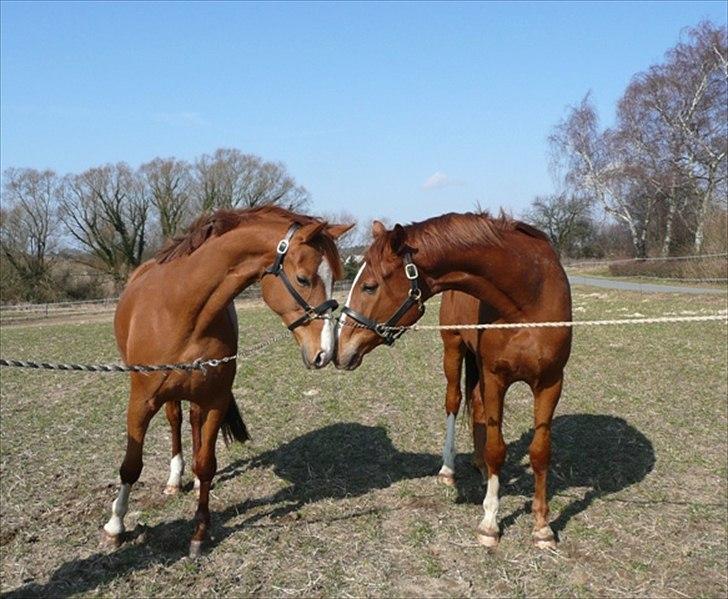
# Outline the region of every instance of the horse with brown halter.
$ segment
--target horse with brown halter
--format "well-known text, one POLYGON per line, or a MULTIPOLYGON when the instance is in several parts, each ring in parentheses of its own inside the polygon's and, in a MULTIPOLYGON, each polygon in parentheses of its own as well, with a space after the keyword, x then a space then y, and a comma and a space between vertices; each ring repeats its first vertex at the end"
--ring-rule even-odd
MULTIPOLYGON (((375 239, 365 254, 365 261, 357 276, 337 328, 336 367, 348 369, 359 367, 364 355, 382 343, 391 345, 405 330, 397 327, 412 325, 424 314, 424 302, 435 294, 450 290, 459 291, 475 298, 457 303, 453 297, 443 299, 443 324, 518 323, 572 320, 569 282, 547 237, 535 228, 503 216, 497 219, 484 214, 448 214, 388 231, 376 220, 371 230, 375 239)), ((460 331, 442 337, 446 344, 444 363, 448 381, 446 403, 447 425, 444 468, 440 475, 452 476, 454 468, 454 417, 461 400, 460 377, 463 358, 471 362, 466 371, 466 399, 471 401, 475 446, 487 468, 487 490, 483 505, 485 514, 478 528, 478 541, 487 546, 497 546, 500 534, 497 520, 499 477, 507 449, 502 434, 503 401, 508 387, 516 381, 525 381, 534 392, 534 435, 529 452, 535 480, 533 540, 538 547, 552 547, 556 542, 548 521, 547 474, 550 455, 551 420, 561 393, 564 369, 570 353, 571 333, 570 327, 460 331)))
MULTIPOLYGON (((351 225, 333 225, 274 206, 246 210, 221 210, 198 219, 184 236, 174 240, 153 259, 143 264, 132 274, 118 304, 114 322, 116 339, 121 354, 126 363, 189 363, 199 359, 220 359, 237 353, 237 321, 232 301, 238 293, 258 280, 265 303, 283 319, 299 345, 306 367, 321 368, 334 356, 333 324, 325 317, 337 306, 331 296, 333 282, 342 272, 335 240, 351 225)), ((144 437, 151 419, 163 405, 172 405, 166 410, 175 429, 179 400, 190 401, 195 476, 200 480, 196 523, 189 554, 196 558, 207 535, 210 519, 208 504, 210 485, 216 470, 215 443, 221 426, 226 440, 246 441, 248 434, 231 393, 236 368, 233 360, 200 371, 174 371, 148 374, 132 373, 127 418, 127 451, 120 469, 121 489, 112 506, 112 516, 104 527, 104 543, 118 545, 121 539, 131 486, 141 474, 144 437)), ((181 456, 180 434, 173 434, 173 454, 181 456)))

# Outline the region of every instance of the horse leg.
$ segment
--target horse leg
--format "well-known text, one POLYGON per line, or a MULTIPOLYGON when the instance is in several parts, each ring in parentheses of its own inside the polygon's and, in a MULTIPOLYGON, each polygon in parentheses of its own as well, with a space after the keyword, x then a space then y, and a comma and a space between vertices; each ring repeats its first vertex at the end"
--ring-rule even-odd
POLYGON ((178 399, 174 401, 169 401, 165 403, 165 412, 171 428, 172 446, 172 457, 170 463, 170 474, 163 493, 171 495, 179 492, 181 484, 181 478, 184 472, 185 466, 182 450, 181 437, 182 414, 181 403, 178 399))
POLYGON ((496 547, 499 540, 499 528, 497 520, 497 516, 499 505, 499 474, 505 459, 506 447, 502 434, 503 402, 507 386, 501 378, 493 373, 486 374, 483 368, 481 375, 480 387, 483 409, 478 422, 485 425, 486 435, 484 454, 484 460, 487 466, 488 477, 486 494, 483 502, 484 516, 477 530, 478 541, 486 547, 496 547))
POLYGON ((189 412, 192 436, 192 459, 194 478, 194 490, 199 497, 200 484, 200 480, 197 473, 196 466, 196 461, 201 442, 202 414, 200 408, 195 404, 190 404, 190 414, 189 412))
POLYGON ((149 423, 160 407, 153 402, 148 402, 139 394, 132 391, 127 413, 127 445, 125 457, 120 468, 120 475, 121 485, 118 496, 112 504, 112 515, 103 528, 102 544, 117 547, 121 541, 121 536, 125 530, 123 521, 128 509, 128 500, 132 484, 138 480, 143 467, 143 447, 144 439, 149 423))
POLYGON ((206 539, 210 524, 209 503, 209 493, 212 480, 216 472, 217 465, 215 451, 215 445, 220 427, 225 415, 227 406, 223 405, 210 409, 200 409, 201 440, 195 460, 195 472, 200 481, 198 505, 195 515, 196 527, 190 545, 189 556, 194 559, 200 556, 202 543, 206 539))
POLYGON ((480 394, 479 373, 476 354, 466 349, 464 358, 465 366, 465 390, 466 404, 470 413, 474 452, 473 453, 473 464, 481 473, 485 485, 487 481, 487 476, 484 458, 486 434, 482 399, 480 394))
POLYGON ((532 389, 535 397, 534 408, 534 436, 529 449, 530 460, 534 476, 534 499, 532 505, 532 510, 534 517, 533 542, 539 548, 552 548, 556 546, 555 536, 548 522, 547 478, 550 459, 551 441, 551 426, 553 415, 561 393, 563 379, 561 375, 556 381, 544 386, 535 385, 532 389))
POLYGON ((449 486, 455 486, 455 424, 462 398, 460 382, 464 348, 459 333, 451 331, 443 331, 441 335, 444 347, 443 367, 447 382, 445 406, 446 416, 446 436, 443 451, 443 464, 437 476, 438 481, 449 486))

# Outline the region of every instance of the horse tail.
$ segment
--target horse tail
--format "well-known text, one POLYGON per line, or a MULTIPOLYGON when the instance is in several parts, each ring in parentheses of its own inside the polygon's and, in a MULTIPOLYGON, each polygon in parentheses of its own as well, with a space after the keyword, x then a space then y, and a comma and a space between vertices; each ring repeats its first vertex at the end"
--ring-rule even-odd
POLYGON ((250 439, 246 426, 241 416, 240 412, 233 396, 231 395, 226 414, 221 427, 224 440, 227 446, 236 441, 242 443, 250 439))
POLYGON ((472 414, 472 397, 478 386, 479 382, 479 374, 476 354, 466 349, 464 354, 465 372, 465 408, 470 422, 472 414))

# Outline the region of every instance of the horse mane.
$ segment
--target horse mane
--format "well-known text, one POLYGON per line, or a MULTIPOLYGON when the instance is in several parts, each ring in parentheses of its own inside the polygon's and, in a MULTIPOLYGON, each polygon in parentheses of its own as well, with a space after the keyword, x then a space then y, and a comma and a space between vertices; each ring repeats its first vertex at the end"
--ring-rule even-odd
MULTIPOLYGON (((210 239, 215 237, 219 237, 245 223, 255 221, 262 221, 266 219, 304 225, 322 221, 318 218, 299 214, 277 206, 264 206, 246 209, 219 209, 212 213, 203 214, 193 221, 184 233, 171 239, 153 258, 159 264, 167 263, 181 257, 190 255, 210 239)), ((338 249, 333 238, 324 230, 310 242, 318 250, 322 252, 328 261, 335 279, 340 279, 343 274, 338 249)))
MULTIPOLYGON (((475 247, 490 246, 503 247, 505 233, 517 231, 534 238, 551 242, 546 234, 532 226, 514 219, 502 211, 498 217, 494 217, 484 210, 476 213, 449 213, 403 226, 406 237, 405 244, 425 253, 437 255, 443 255, 454 252, 467 251, 475 247)), ((391 252, 390 242, 392 231, 388 231, 376 239, 367 251, 365 260, 371 267, 376 278, 381 280, 382 276, 381 265, 386 252, 391 252)))

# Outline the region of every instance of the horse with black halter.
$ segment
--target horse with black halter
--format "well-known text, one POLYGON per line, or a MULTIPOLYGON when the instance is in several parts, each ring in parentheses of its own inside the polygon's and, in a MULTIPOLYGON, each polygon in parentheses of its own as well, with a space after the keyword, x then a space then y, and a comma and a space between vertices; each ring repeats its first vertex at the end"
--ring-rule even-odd
MULTIPOLYGON (((448 214, 404 227, 398 224, 390 232, 376 220, 372 226, 374 241, 366 252, 364 263, 357 276, 337 328, 336 367, 348 369, 358 368, 365 354, 381 344, 392 345, 405 329, 398 328, 415 323, 424 314, 424 302, 434 295, 448 290, 459 291, 476 298, 466 310, 445 313, 446 324, 503 323, 522 323, 571 320, 570 284, 547 237, 535 228, 507 217, 493 218, 485 214, 448 214)), ((496 546, 500 533, 497 521, 499 477, 507 449, 502 434, 503 401, 508 387, 516 381, 526 381, 534 393, 534 435, 529 452, 535 480, 533 540, 538 547, 553 547, 556 541, 548 522, 547 475, 550 457, 551 421, 562 390, 563 372, 570 353, 571 331, 570 327, 481 330, 442 337, 453 347, 446 347, 444 364, 448 380, 446 407, 447 423, 446 458, 442 475, 449 478, 453 473, 454 416, 461 401, 460 374, 463 358, 469 354, 471 364, 467 397, 472 401, 472 418, 476 449, 487 468, 487 491, 483 504, 484 516, 478 528, 478 540, 486 546, 496 546)), ((443 310, 454 305, 446 297, 443 310)))
MULTIPOLYGON (((321 368, 332 359, 334 348, 333 324, 323 317, 337 307, 331 298, 333 281, 342 274, 335 239, 351 227, 346 225, 333 225, 273 206, 247 210, 222 210, 198 219, 183 237, 177 238, 151 260, 140 266, 131 276, 117 307, 114 324, 117 344, 126 363, 190 363, 200 359, 219 359, 237 354, 237 321, 233 304, 234 297, 253 282, 260 281, 264 302, 284 320, 300 347, 304 363, 308 368, 321 368)), ((246 441, 248 434, 231 393, 236 363, 232 360, 201 371, 177 371, 147 374, 132 373, 127 419, 127 451, 120 469, 121 489, 112 507, 112 516, 104 527, 105 542, 116 546, 121 539, 131 486, 140 477, 144 439, 150 420, 164 404, 173 427, 173 479, 168 486, 178 486, 183 464, 179 428, 181 421, 180 400, 190 401, 195 476, 199 481, 199 498, 189 555, 198 556, 210 522, 208 503, 211 482, 216 470, 215 443, 221 426, 226 440, 246 441)))

